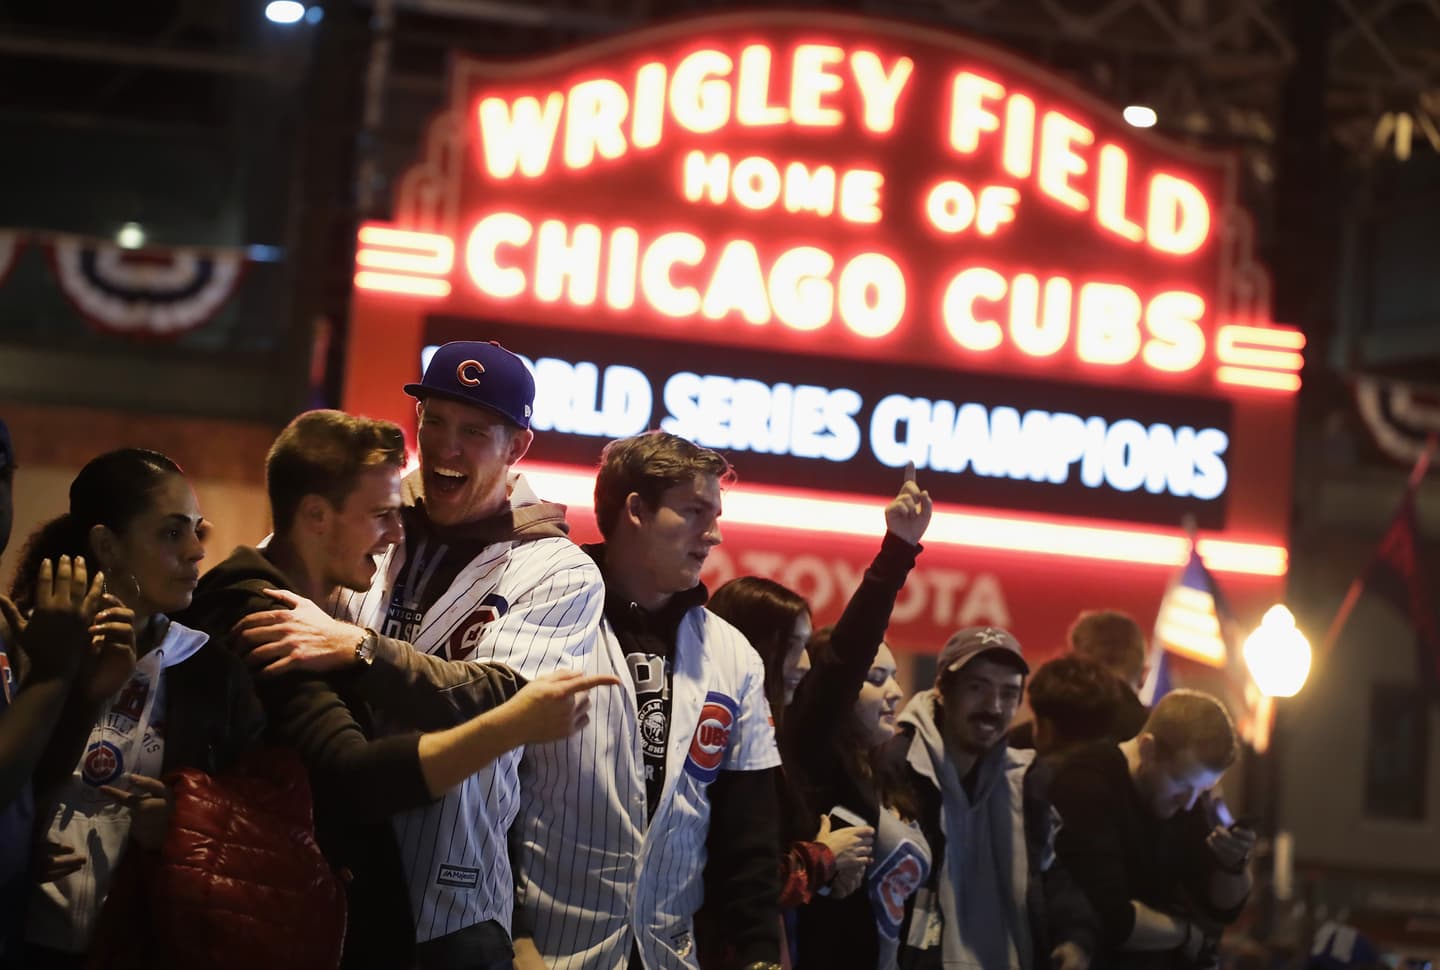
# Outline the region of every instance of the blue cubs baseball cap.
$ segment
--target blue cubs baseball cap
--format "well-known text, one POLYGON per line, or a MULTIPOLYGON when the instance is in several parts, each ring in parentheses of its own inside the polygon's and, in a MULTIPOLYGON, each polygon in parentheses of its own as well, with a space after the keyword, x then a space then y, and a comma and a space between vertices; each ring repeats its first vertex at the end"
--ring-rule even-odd
POLYGON ((535 393, 534 379, 529 369, 519 357, 493 341, 455 341, 442 345, 433 355, 420 382, 404 385, 404 392, 420 400, 433 396, 492 410, 522 429, 529 429, 535 393))

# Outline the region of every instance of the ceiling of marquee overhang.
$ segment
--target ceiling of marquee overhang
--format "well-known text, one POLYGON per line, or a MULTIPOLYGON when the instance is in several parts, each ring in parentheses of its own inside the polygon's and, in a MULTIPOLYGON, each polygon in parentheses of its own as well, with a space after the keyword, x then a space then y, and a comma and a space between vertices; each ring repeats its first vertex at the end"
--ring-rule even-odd
MULTIPOLYGON (((1307 50, 1325 48, 1323 95, 1308 108, 1324 127, 1301 135, 1310 146, 1327 140, 1354 171, 1367 172, 1388 206, 1404 208, 1407 191, 1421 208, 1435 205, 1434 171, 1440 167, 1440 0, 920 0, 788 0, 786 6, 886 15, 932 23, 982 37, 1052 68, 1117 106, 1144 103, 1157 111, 1160 130, 1174 137, 1242 152, 1247 203, 1265 220, 1287 120, 1282 103, 1285 83, 1307 50), (1330 20, 1317 47, 1300 35, 1325 26, 1316 19, 1325 6, 1330 20)), ((262 20, 263 0, 73 0, 65 5, 0 3, 0 124, 62 126, 72 139, 91 131, 243 146, 256 124, 271 123, 275 105, 294 99, 305 75, 314 24, 287 31, 262 20)), ((381 215, 394 179, 412 163, 426 123, 443 102, 449 50, 506 56, 541 52, 674 16, 742 7, 717 0, 327 0, 324 26, 346 25, 344 84, 369 105, 372 128, 359 141, 361 207, 381 215)), ((1422 331, 1404 319, 1402 345, 1422 331)), ((1436 346, 1420 353, 1427 364, 1440 356, 1436 346)))
MULTIPOLYGON (((1049 65, 1117 105, 1137 103, 1154 107, 1164 131, 1247 151, 1254 178, 1267 183, 1274 172, 1269 153, 1279 127, 1281 87, 1298 56, 1291 2, 1276 0, 856 0, 810 5, 930 21, 980 35, 1049 65)), ((1440 150, 1440 0, 1332 0, 1325 99, 1332 137, 1356 160, 1440 150)), ((439 91, 440 50, 457 46, 511 52, 540 49, 682 13, 717 10, 736 5, 703 0, 550 0, 540 3, 493 0, 395 0, 396 26, 392 84, 413 95, 439 91)), ((1318 4, 1304 3, 1305 16, 1311 19, 1318 4)))
MULTIPOLYGON (((847 0, 815 4, 802 1, 794 6, 873 13, 933 22, 978 34, 1056 68, 1115 104, 1144 103, 1156 109, 1163 129, 1215 143, 1251 148, 1255 176, 1268 179, 1265 150, 1277 136, 1281 84, 1297 58, 1293 8, 1302 6, 1308 23, 1320 5, 1314 0, 847 0)), ((293 43, 260 18, 263 0, 143 0, 118 6, 103 0, 80 0, 62 5, 0 4, 0 73, 23 72, 25 83, 6 84, 0 120, 44 110, 76 122, 213 125, 217 90, 248 80, 284 81, 297 67, 293 43)), ((1440 0, 1331 0, 1325 102, 1333 138, 1357 158, 1440 150, 1440 0)), ((327 6, 339 16, 354 5, 363 16, 390 11, 394 25, 386 76, 387 95, 406 104, 440 97, 447 49, 514 54, 543 50, 665 17, 742 6, 709 0, 333 0, 327 6)), ((386 129, 403 129, 408 112, 391 113, 386 129)))

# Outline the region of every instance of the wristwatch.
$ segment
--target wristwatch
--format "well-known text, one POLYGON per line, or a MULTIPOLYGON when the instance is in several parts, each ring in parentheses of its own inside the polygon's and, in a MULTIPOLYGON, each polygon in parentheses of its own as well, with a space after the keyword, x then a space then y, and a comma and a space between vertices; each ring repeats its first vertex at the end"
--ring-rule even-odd
POLYGON ((367 666, 373 665, 376 646, 377 635, 373 630, 366 628, 362 637, 356 645, 355 652, 356 661, 367 666))

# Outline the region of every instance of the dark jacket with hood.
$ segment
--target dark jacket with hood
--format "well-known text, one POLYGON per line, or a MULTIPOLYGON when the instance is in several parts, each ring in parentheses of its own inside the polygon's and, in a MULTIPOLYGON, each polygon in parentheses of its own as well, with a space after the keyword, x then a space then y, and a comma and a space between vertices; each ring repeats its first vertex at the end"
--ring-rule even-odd
MULTIPOLYGON (((415 929, 391 815, 433 802, 419 765, 419 731, 450 727, 503 703, 523 686, 525 680, 505 665, 447 660, 418 652, 402 641, 377 636, 373 664, 325 676, 303 672, 256 678, 256 689, 269 717, 268 741, 297 748, 309 771, 315 799, 317 840, 333 864, 349 871, 349 914, 345 966, 408 966, 413 957, 415 929), (387 725, 408 724, 410 729, 382 737, 375 712, 383 712, 387 725)), ((263 593, 266 588, 294 589, 293 584, 258 550, 243 546, 203 577, 187 616, 191 624, 224 639, 236 622, 250 613, 277 609, 278 603, 263 593)), ((556 505, 504 511, 489 519, 444 530, 470 543, 564 534, 562 508, 556 526, 556 505)), ((436 530, 423 515, 423 499, 415 493, 415 475, 405 479, 406 530, 436 530)))
POLYGON ((914 697, 901 717, 901 732, 887 749, 887 758, 899 768, 919 810, 918 819, 933 854, 927 885, 909 900, 901 933, 901 970, 924 968, 1007 970, 1013 958, 1022 970, 1037 970, 1049 964, 1051 951, 1062 943, 1074 943, 1091 955, 1096 949, 1100 923, 1085 895, 1055 858, 1055 841, 1060 819, 1048 801, 1048 770, 1033 763, 1033 752, 1013 750, 1002 741, 980 758, 965 779, 960 779, 946 757, 936 693, 928 691, 914 697))

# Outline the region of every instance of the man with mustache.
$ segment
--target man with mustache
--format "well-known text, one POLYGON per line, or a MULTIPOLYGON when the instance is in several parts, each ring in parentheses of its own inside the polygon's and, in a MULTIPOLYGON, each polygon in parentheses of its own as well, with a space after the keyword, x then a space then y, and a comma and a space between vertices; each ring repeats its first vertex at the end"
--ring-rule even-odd
POLYGON ((901 933, 901 964, 930 965, 939 951, 939 965, 987 970, 1028 970, 1048 966, 1061 970, 1087 970, 1098 930, 1093 910, 1056 861, 1053 846, 1058 822, 1045 797, 1045 775, 1032 769, 1034 752, 1009 749, 1005 738, 1030 670, 1016 638, 997 627, 969 627, 953 634, 938 656, 936 687, 915 697, 900 718, 901 732, 886 748, 884 763, 897 780, 895 807, 919 820, 935 860, 925 886, 910 899, 901 933))
POLYGON ((1257 835, 1242 824, 1225 825, 1211 792, 1238 754, 1238 743, 1231 717, 1215 698, 1191 689, 1166 693, 1137 737, 1120 743, 1100 742, 1073 750, 1058 769, 1052 787, 1054 802, 1066 821, 1057 848, 1097 912, 1101 922, 1100 952, 1107 966, 1122 968, 1185 968, 1212 964, 1221 927, 1237 918, 1252 886, 1248 865, 1257 835))

